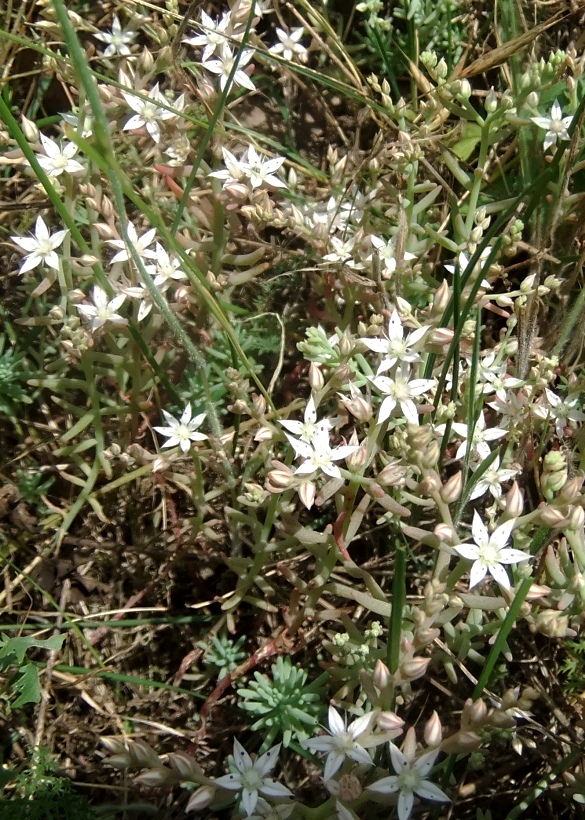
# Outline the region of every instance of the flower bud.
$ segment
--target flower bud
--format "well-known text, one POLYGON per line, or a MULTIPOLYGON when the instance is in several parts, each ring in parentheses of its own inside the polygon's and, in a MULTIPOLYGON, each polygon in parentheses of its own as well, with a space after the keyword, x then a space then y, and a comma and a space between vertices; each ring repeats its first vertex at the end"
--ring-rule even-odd
POLYGON ((428 469, 423 471, 423 478, 419 485, 420 492, 429 495, 440 491, 442 487, 440 476, 436 470, 432 469, 428 469))
POLYGON ((344 407, 359 421, 365 422, 372 418, 373 412, 371 404, 364 399, 359 390, 350 382, 350 391, 352 395, 351 399, 341 392, 337 394, 344 407))
POLYGON ((269 471, 267 475, 267 482, 266 489, 272 492, 279 492, 282 490, 288 489, 291 485, 293 481, 293 475, 289 468, 277 469, 269 471))
POLYGON ((567 634, 569 622, 568 617, 555 610, 547 609, 538 613, 535 619, 535 625, 538 632, 552 638, 564 638, 567 634))
POLYGON ((431 316, 441 316, 445 310, 449 302, 450 296, 450 290, 446 279, 445 278, 435 292, 433 299, 431 311, 431 316))
POLYGON ((517 481, 514 481, 510 489, 505 497, 505 509, 502 518, 502 522, 514 518, 518 518, 522 513, 524 505, 524 500, 523 493, 519 486, 517 481))
POLYGON ((435 526, 433 531, 436 536, 443 542, 455 543, 459 543, 455 532, 452 527, 445 523, 440 523, 435 526))
POLYGON ((462 471, 459 471, 450 478, 443 486, 440 491, 440 494, 445 503, 450 504, 458 500, 461 495, 463 484, 463 475, 462 471))
POLYGON ((472 91, 471 86, 468 80, 465 78, 460 81, 459 91, 459 95, 462 99, 466 100, 470 98, 472 91))
POLYGON ((434 711, 425 726, 424 733, 424 738, 427 745, 432 747, 439 746, 442 740, 442 728, 440 719, 436 711, 434 711))
POLYGON ((585 520, 585 513, 582 507, 578 506, 575 506, 571 508, 568 518, 568 524, 566 525, 566 529, 570 529, 577 533, 582 533, 584 528, 585 520))
POLYGON ((558 494, 557 501, 562 504, 569 503, 575 503, 580 494, 584 481, 585 475, 581 473, 568 480, 558 494))
POLYGON ((300 499, 303 504, 307 509, 311 509, 315 501, 316 493, 316 489, 315 485, 311 482, 304 482, 298 489, 298 494, 300 499))
POLYGON ((21 126, 25 137, 29 143, 38 143, 40 139, 40 133, 38 128, 35 123, 23 115, 22 114, 21 122, 21 126))
POLYGON ((410 682, 420 678, 425 675, 430 662, 430 658, 419 657, 405 662, 400 666, 400 674, 403 679, 410 682))
POLYGON ((389 711, 382 711, 377 717, 377 724, 379 729, 384 732, 395 732, 399 734, 404 726, 404 721, 393 712, 389 711))
POLYGON ((431 345, 446 346, 451 343, 454 337, 454 331, 449 328, 435 328, 430 331, 426 338, 427 342, 431 345))
POLYGON ((492 85, 484 101, 484 107, 487 113, 493 113, 496 111, 498 103, 497 96, 492 85))
POLYGON ((253 397, 253 411, 256 416, 261 416, 265 413, 266 409, 266 400, 262 395, 254 394, 253 397))
POLYGON ((346 457, 346 463, 348 470, 354 473, 360 472, 366 463, 368 451, 368 444, 366 440, 360 444, 356 432, 354 431, 348 442, 351 447, 357 445, 357 449, 346 457))
POLYGON ((154 750, 143 740, 137 740, 132 742, 129 749, 134 765, 145 767, 154 767, 158 768, 162 765, 158 756, 154 750))
POLYGON ((168 761, 171 769, 178 774, 182 781, 200 782, 200 778, 204 776, 202 768, 193 757, 185 753, 168 753, 168 761))
POLYGON ((473 726, 479 726, 483 725, 488 715, 488 708, 485 702, 481 699, 474 701, 470 698, 468 698, 465 703, 462 712, 461 723, 462 727, 467 728, 473 726))
POLYGON ((353 349, 353 345, 351 341, 344 333, 339 341, 339 347, 340 355, 344 358, 348 358, 351 354, 353 349))
POLYGON ((216 788, 211 785, 203 785, 192 794, 186 806, 185 811, 188 812, 201 810, 209 806, 215 796, 216 788))
POLYGON ((540 481, 541 485, 541 489, 546 500, 551 501, 555 494, 560 491, 567 481, 567 466, 566 459, 562 452, 551 450, 544 456, 543 470, 540 481))
POLYGON ((315 362, 311 362, 309 369, 308 379, 310 386, 313 391, 319 391, 323 389, 325 381, 323 374, 319 365, 315 362))
POLYGON ((468 754, 479 748, 483 744, 480 736, 473 732, 469 731, 460 731, 442 742, 441 749, 445 754, 468 754))
POLYGON ((172 784, 176 782, 176 775, 168 769, 161 767, 162 768, 148 769, 140 773, 134 778, 134 782, 150 787, 155 787, 168 784, 172 784))
POLYGON ((403 483, 405 471, 398 461, 392 460, 383 467, 376 477, 376 482, 383 487, 384 486, 395 486, 403 483))
POLYGON ((549 505, 543 504, 539 509, 539 520, 546 526, 553 528, 564 526, 568 523, 564 514, 558 509, 549 505))
POLYGON ((391 679, 390 673, 387 665, 380 659, 378 659, 375 666, 372 679, 375 687, 381 691, 385 690, 389 684, 391 679))

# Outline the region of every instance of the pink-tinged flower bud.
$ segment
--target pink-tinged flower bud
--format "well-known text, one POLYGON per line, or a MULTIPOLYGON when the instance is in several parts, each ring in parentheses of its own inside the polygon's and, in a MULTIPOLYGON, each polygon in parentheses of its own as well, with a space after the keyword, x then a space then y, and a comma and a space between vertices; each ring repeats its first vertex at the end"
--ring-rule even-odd
POLYGON ((307 509, 311 509, 315 501, 316 493, 316 489, 315 485, 310 482, 306 482, 300 486, 297 491, 300 499, 303 504, 307 509))
POLYGON ((365 422, 372 418, 373 413, 371 404, 365 400, 359 391, 355 387, 352 391, 353 386, 350 382, 350 389, 353 397, 351 398, 342 393, 337 394, 342 404, 358 421, 365 422))
POLYGON ((434 711, 425 726, 424 733, 424 738, 427 745, 432 747, 440 745, 442 738, 442 728, 440 719, 436 711, 434 711))
POLYGON ((372 679, 374 685, 378 690, 382 691, 386 689, 390 682, 391 678, 390 672, 388 666, 380 659, 378 659, 375 666, 372 679))
POLYGON ((441 541, 451 543, 460 543, 453 528, 448 525, 444 523, 439 523, 434 529, 434 533, 441 541))
POLYGON ((405 476, 405 470, 396 460, 392 460, 380 471, 376 477, 376 482, 382 486, 394 486, 403 484, 405 476))
MULTIPOLYGON (((413 645, 416 650, 419 650, 431 644, 438 638, 439 638, 441 633, 439 629, 435 628, 431 628, 427 629, 418 629, 415 634, 413 645)), ((440 611, 444 607, 440 604, 437 611, 440 611)))
POLYGON ((125 742, 117 738, 109 737, 100 737, 100 741, 102 745, 106 748, 108 752, 115 754, 127 754, 127 748, 125 742))
POLYGON ((269 440, 273 437, 274 433, 273 429, 267 426, 261 426, 258 431, 254 437, 254 441, 261 442, 269 440))
POLYGON ((532 584, 526 597, 526 601, 530 602, 543 599, 547 597, 550 593, 552 589, 548 586, 535 584, 532 584))
POLYGON ((522 491, 519 486, 517 481, 514 481, 510 489, 505 497, 505 509, 502 518, 502 522, 513 518, 517 518, 522 514, 524 506, 524 496, 522 491))
POLYGON ((145 767, 154 767, 158 768, 162 765, 158 756, 154 750, 143 740, 136 740, 131 743, 129 750, 130 754, 135 765, 145 767))
POLYGON ((416 733, 414 727, 410 727, 407 731, 401 748, 404 755, 410 763, 413 761, 415 757, 417 748, 416 733))
POLYGON ((426 495, 430 495, 439 491, 442 487, 441 478, 437 471, 433 469, 428 469, 423 472, 423 479, 419 485, 420 492, 426 495))
POLYGON ((543 504, 539 509, 539 519, 544 525, 553 528, 564 526, 568 523, 566 517, 558 508, 543 504))
POLYGON ((431 313, 432 316, 441 316, 444 312, 449 302, 450 296, 450 290, 446 279, 445 278, 435 292, 433 299, 431 313))
POLYGON ((309 368, 308 380, 311 388, 314 391, 319 391, 323 389, 325 382, 324 376, 320 367, 317 363, 311 361, 309 368))
POLYGON ((441 750, 447 754, 468 754, 478 749, 483 744, 480 736, 473 732, 469 731, 460 731, 448 738, 441 743, 441 750))
POLYGON ((211 785, 204 785, 195 791, 191 796, 186 806, 186 812, 195 811, 199 811, 209 806, 215 796, 216 788, 211 785))
POLYGON ((117 754, 110 757, 106 758, 104 762, 114 768, 119 770, 123 770, 128 768, 133 765, 131 758, 129 753, 124 753, 120 754, 117 754))
POLYGON ((396 736, 401 733, 402 729, 404 726, 404 721, 393 712, 389 711, 382 711, 377 717, 377 724, 379 729, 384 732, 395 732, 396 736))
POLYGON ((223 190, 230 199, 240 201, 244 201, 248 198, 249 192, 248 187, 242 183, 234 181, 226 184, 223 190))
POLYGON ((168 762, 172 770, 179 775, 182 781, 187 781, 200 783, 202 776, 204 779, 204 773, 202 768, 193 757, 185 753, 168 753, 168 762))
POLYGON ((168 769, 162 768, 148 769, 142 772, 135 777, 133 782, 150 787, 155 787, 175 783, 177 780, 177 776, 168 769))
POLYGON ((94 223, 93 227, 96 229, 101 239, 103 240, 120 239, 115 229, 111 226, 105 223, 94 223))
POLYGON ((439 444, 436 440, 432 440, 421 455, 420 463, 422 468, 427 469, 433 469, 438 463, 440 455, 440 448, 439 444))
POLYGON ((183 304, 187 305, 191 304, 192 300, 191 295, 192 291, 190 287, 186 286, 179 286, 174 292, 173 297, 173 301, 178 304, 183 304))
MULTIPOLYGON (((346 459, 346 464, 349 471, 353 473, 359 473, 363 468, 367 462, 368 446, 367 441, 364 441, 358 448, 358 449, 349 455, 346 459)), ((354 433, 350 439, 349 444, 354 444, 353 439, 355 435, 356 443, 358 443, 357 436, 354 431, 354 433)))
POLYGON ((564 638, 567 634, 569 626, 569 621, 568 616, 562 614, 556 610, 548 609, 538 613, 535 619, 535 625, 538 632, 552 638, 564 638))
POLYGON ((261 416, 265 413, 266 409, 266 401, 263 395, 253 394, 253 411, 256 416, 261 416))
POLYGON ((286 467, 283 469, 277 469, 269 471, 267 475, 267 480, 266 489, 272 492, 278 492, 289 488, 293 481, 293 473, 286 467))
POLYGON ((565 504, 575 503, 579 497, 585 478, 584 474, 579 474, 568 480, 560 491, 557 499, 560 504, 565 504))
POLYGON ((450 345, 454 337, 454 331, 448 328, 436 328, 431 330, 426 339, 427 343, 437 346, 445 346, 450 345))
POLYGON ((459 471, 449 478, 440 491, 440 494, 445 503, 450 504, 458 500, 461 495, 463 484, 463 476, 462 471, 459 471))
POLYGON ((569 523, 566 529, 570 529, 577 533, 582 533, 585 522, 585 513, 582 507, 578 506, 575 506, 571 508, 568 518, 569 523))
POLYGON ((483 725, 488 715, 488 708, 485 702, 481 699, 474 701, 470 698, 468 698, 465 703, 462 711, 461 724, 464 729, 473 726, 479 726, 483 725))
POLYGON ((402 678, 407 681, 413 681, 422 677, 426 674, 427 669, 430 662, 430 658, 425 658, 419 657, 403 663, 400 667, 400 673, 402 678))

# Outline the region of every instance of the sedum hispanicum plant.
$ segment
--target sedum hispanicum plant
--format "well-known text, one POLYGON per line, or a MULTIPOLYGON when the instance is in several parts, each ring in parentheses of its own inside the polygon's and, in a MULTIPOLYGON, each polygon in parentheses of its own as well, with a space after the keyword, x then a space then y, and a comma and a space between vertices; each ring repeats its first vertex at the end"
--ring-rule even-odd
MULTIPOLYGON (((420 816, 471 818, 489 802, 495 816, 520 817, 546 799, 582 803, 582 732, 573 719, 575 672, 566 691, 553 685, 556 648, 575 653, 585 610, 585 435, 581 221, 585 60, 544 4, 530 33, 513 3, 481 10, 461 2, 358 3, 355 28, 333 4, 247 0, 185 8, 177 0, 83 13, 60 0, 34 4, 32 48, 64 94, 61 112, 46 116, 42 87, 33 101, 9 75, 0 99, 0 164, 12 191, 30 191, 2 229, 11 293, 1 308, 0 431, 7 448, 0 501, 7 612, 23 600, 43 629, 67 629, 70 666, 47 665, 34 731, 38 747, 51 709, 67 711, 51 687, 78 689, 99 718, 108 772, 132 770, 137 786, 161 787, 152 798, 213 816, 352 820, 420 816), (497 20, 497 38, 486 32, 485 19, 497 20), (148 689, 165 691, 155 708, 148 689)), ((12 5, 0 42, 8 51, 28 40, 12 32, 12 5)), ((26 611, 7 626, 28 629, 26 611)))

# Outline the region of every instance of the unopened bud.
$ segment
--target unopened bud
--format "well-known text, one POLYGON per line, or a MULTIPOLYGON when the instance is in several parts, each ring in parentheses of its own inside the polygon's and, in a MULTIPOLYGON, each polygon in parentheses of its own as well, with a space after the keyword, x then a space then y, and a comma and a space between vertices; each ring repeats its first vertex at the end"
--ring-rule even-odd
POLYGON ((311 509, 314 504, 316 495, 316 489, 315 485, 311 482, 304 482, 298 489, 298 494, 300 499, 303 504, 307 509, 311 509))
POLYGON ((539 519, 544 525, 552 528, 555 527, 565 526, 567 522, 565 515, 558 509, 549 505, 542 505, 539 509, 539 519))
POLYGON ((261 416, 265 413, 266 409, 266 402, 265 398, 261 395, 255 394, 253 397, 253 410, 255 415, 261 416))
POLYGON ((436 536, 440 539, 440 541, 452 543, 459 543, 455 532, 452 527, 447 524, 443 523, 438 523, 435 527, 433 531, 436 536))
MULTIPOLYGON (((357 449, 346 457, 346 463, 348 470, 354 473, 359 473, 363 468, 367 461, 368 447, 367 439, 361 444, 359 444, 357 449)), ((349 445, 358 444, 358 439, 355 430, 349 441, 349 445)))
POLYGON ((470 698, 468 698, 465 703, 463 708, 461 722, 462 727, 481 726, 485 721, 488 715, 488 708, 485 702, 481 699, 474 701, 470 698))
POLYGON ((497 96, 492 86, 486 97, 484 103, 484 107, 487 113, 493 113, 496 111, 498 103, 497 96))
POLYGON ((101 239, 105 240, 116 239, 120 239, 115 229, 111 226, 105 223, 94 223, 93 227, 96 229, 101 239))
POLYGON ((341 338, 339 342, 339 347, 340 353, 343 358, 347 358, 350 356, 353 349, 353 345, 350 339, 344 334, 341 338))
POLYGON ((21 122, 21 126, 25 137, 29 143, 38 143, 40 139, 40 133, 38 128, 35 123, 23 115, 22 114, 21 122))
POLYGON ((159 768, 146 770, 137 775, 134 779, 134 782, 150 787, 155 787, 168 784, 172 784, 176 782, 176 775, 168 769, 163 767, 159 768))
POLYGON ((475 733, 470 731, 460 731, 443 741, 441 745, 441 750, 447 754, 468 754, 479 748, 482 744, 481 737, 475 733))
POLYGON ((455 475, 451 476, 441 489, 440 494, 445 503, 450 504, 458 500, 461 495, 463 484, 463 475, 462 471, 458 471, 455 475))
POLYGON ((519 486, 517 481, 514 481, 509 491, 505 497, 505 509, 502 518, 502 522, 510 519, 519 517, 522 513, 524 506, 524 500, 523 493, 519 486))
POLYGON ((450 294, 449 286, 445 278, 435 292, 432 303, 431 314, 434 316, 439 316, 443 314, 449 302, 450 294))
POLYGON ((585 477, 583 474, 578 474, 567 481, 560 491, 556 501, 562 504, 569 503, 574 503, 579 496, 585 477))
POLYGON ((404 725, 404 721, 393 712, 389 711, 382 711, 377 717, 377 724, 380 730, 384 732, 396 732, 399 734, 404 725))
POLYGON ((571 510, 568 519, 567 529, 570 529, 577 533, 582 533, 584 528, 585 520, 585 513, 582 507, 578 506, 571 507, 571 510))
POLYGON ((132 758, 135 765, 143 767, 161 767, 161 762, 155 751, 144 741, 140 740, 132 741, 129 750, 132 758))
POLYGON ((176 772, 180 777, 182 781, 200 782, 199 778, 203 776, 203 771, 201 767, 193 757, 185 753, 168 753, 168 762, 172 770, 176 772))
POLYGON ((541 489, 546 500, 550 501, 563 487, 567 481, 567 464, 566 459, 562 452, 553 450, 548 452, 544 458, 543 469, 540 481, 541 485, 541 489))
POLYGON ((472 91, 471 86, 468 80, 464 78, 460 83, 459 90, 459 94, 461 98, 466 100, 470 98, 472 91))
POLYGON ((314 362, 311 362, 309 369, 308 379, 310 386, 313 391, 318 391, 323 389, 325 381, 323 374, 319 365, 314 362))
POLYGON ((376 477, 376 482, 382 486, 395 486, 398 484, 402 484, 404 480, 404 468, 400 465, 398 461, 394 460, 388 463, 378 474, 376 477))
POLYGON ((420 657, 404 662, 400 667, 400 674, 403 679, 410 682, 420 678, 424 676, 430 662, 430 658, 424 658, 420 657))
POLYGON ((439 746, 442 740, 442 728, 440 719, 436 711, 434 711, 425 726, 424 733, 424 738, 427 745, 432 747, 439 746))
POLYGON ((273 492, 277 492, 289 488, 293 480, 293 473, 289 470, 274 469, 268 472, 267 477, 267 489, 273 492))
POLYGON ((535 619, 535 625, 538 632, 552 638, 565 638, 569 626, 568 617, 555 610, 547 609, 538 613, 535 619))
POLYGON ((423 473, 423 478, 419 485, 420 492, 426 495, 431 495, 442 490, 442 482, 439 473, 433 469, 426 469, 423 473))
POLYGON ((453 341, 454 335, 454 330, 447 328, 435 328, 430 331, 427 337, 427 342, 432 345, 443 346, 449 345, 453 341))
POLYGON ((390 673, 387 665, 380 659, 378 659, 375 666, 372 679, 375 687, 381 691, 385 690, 389 684, 391 679, 390 673))
POLYGON ((203 785, 192 794, 186 806, 185 811, 188 812, 201 810, 209 806, 215 796, 216 790, 214 786, 208 785, 203 785))

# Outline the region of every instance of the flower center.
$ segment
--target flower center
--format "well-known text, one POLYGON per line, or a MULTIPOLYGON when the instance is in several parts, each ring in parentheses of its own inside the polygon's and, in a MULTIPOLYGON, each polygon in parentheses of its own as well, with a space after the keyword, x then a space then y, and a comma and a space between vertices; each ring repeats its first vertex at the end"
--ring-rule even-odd
POLYGON ((252 792, 257 792, 263 784, 263 778, 256 770, 251 769, 242 774, 241 779, 242 786, 252 792))
POLYGON ((422 779, 419 773, 414 770, 409 768, 399 775, 398 780, 400 791, 413 792, 420 786, 422 779))
POLYGON ((478 557, 480 561, 484 566, 489 567, 496 566, 499 562, 500 553, 499 548, 493 545, 488 542, 480 547, 478 551, 478 557))

